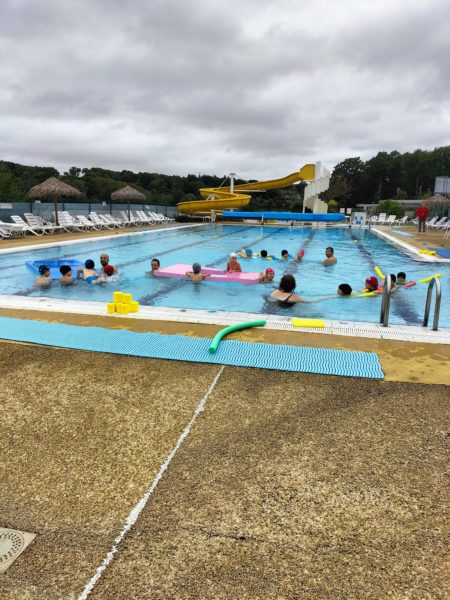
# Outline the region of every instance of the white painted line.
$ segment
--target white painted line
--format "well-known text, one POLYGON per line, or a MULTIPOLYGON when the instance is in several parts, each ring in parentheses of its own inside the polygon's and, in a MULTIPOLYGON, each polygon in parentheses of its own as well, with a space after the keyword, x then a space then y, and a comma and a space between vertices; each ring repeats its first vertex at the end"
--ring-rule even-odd
POLYGON ((86 600, 101 577, 106 569, 110 564, 118 551, 118 547, 136 522, 138 518, 168 467, 173 458, 183 442, 189 434, 198 416, 205 408, 206 402, 212 393, 225 367, 224 364, 213 380, 207 392, 197 406, 191 419, 180 436, 175 446, 166 459, 152 483, 143 496, 131 511, 126 519, 125 524, 122 530, 115 540, 111 549, 107 554, 101 565, 97 569, 95 574, 87 584, 82 592, 78 597, 78 600, 86 600))

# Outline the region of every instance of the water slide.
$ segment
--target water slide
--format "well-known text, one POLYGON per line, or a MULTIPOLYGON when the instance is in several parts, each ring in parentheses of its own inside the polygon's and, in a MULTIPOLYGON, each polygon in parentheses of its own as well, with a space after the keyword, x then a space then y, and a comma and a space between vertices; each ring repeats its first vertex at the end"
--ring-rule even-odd
POLYGON ((241 208, 249 204, 252 196, 241 192, 273 189, 287 187, 301 181, 313 181, 315 178, 315 164, 306 164, 299 171, 282 178, 271 180, 235 185, 232 193, 230 187, 212 188, 200 188, 200 194, 206 200, 198 200, 181 202, 177 204, 178 211, 182 214, 196 215, 209 215, 212 209, 220 214, 224 210, 232 208, 241 208))

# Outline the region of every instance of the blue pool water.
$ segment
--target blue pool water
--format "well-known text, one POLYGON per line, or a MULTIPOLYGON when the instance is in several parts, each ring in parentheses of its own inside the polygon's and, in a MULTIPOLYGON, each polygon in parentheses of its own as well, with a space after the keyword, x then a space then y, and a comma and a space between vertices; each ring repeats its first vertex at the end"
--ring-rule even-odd
MULTIPOLYGON (((440 325, 450 326, 450 265, 423 263, 412 259, 368 230, 340 228, 320 228, 252 227, 239 225, 233 226, 202 227, 162 230, 137 236, 121 237, 0 255, 0 288, 2 294, 107 302, 112 300, 113 290, 129 291, 143 305, 290 315, 319 318, 378 322, 381 298, 344 299, 336 297, 312 304, 299 304, 291 308, 282 308, 268 298, 284 272, 292 272, 297 280, 297 293, 309 300, 328 294, 334 294, 339 283, 347 282, 356 290, 363 288, 365 278, 374 273, 374 266, 378 264, 385 273, 405 271, 408 279, 417 280, 441 271, 442 299, 440 325), (224 268, 230 253, 244 247, 250 247, 257 251, 264 248, 278 256, 283 248, 293 254, 300 248, 306 249, 303 263, 270 261, 260 259, 240 260, 244 271, 261 271, 270 266, 276 270, 275 285, 247 285, 206 281, 199 286, 185 280, 156 278, 146 275, 152 257, 160 258, 162 267, 178 263, 200 262, 204 266, 224 268), (100 252, 109 252, 110 262, 120 269, 119 281, 102 285, 89 285, 81 282, 71 287, 62 287, 55 283, 50 289, 42 290, 34 288, 34 273, 24 264, 29 260, 93 259, 98 266, 100 252), (338 262, 335 266, 326 268, 321 265, 325 247, 333 245, 338 262)), ((428 285, 421 284, 408 289, 399 290, 391 300, 390 322, 401 324, 421 324, 428 285)))

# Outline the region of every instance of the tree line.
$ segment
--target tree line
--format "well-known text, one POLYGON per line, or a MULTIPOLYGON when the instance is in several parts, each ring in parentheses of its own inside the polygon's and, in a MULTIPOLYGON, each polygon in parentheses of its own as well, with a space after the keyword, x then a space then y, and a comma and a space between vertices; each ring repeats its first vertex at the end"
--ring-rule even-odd
MULTIPOLYGON (((349 158, 336 165, 331 177, 329 190, 321 194, 321 198, 327 201, 331 210, 341 207, 353 207, 361 203, 377 203, 386 199, 423 198, 433 194, 435 176, 450 175, 450 145, 430 150, 416 150, 410 153, 381 152, 365 162, 358 157, 349 158)), ((0 202, 27 202, 29 189, 53 175, 80 190, 84 201, 89 202, 110 201, 111 193, 128 184, 144 193, 149 204, 174 205, 181 201, 200 198, 199 189, 206 187, 218 187, 224 182, 225 176, 191 174, 183 176, 144 172, 135 173, 128 170, 116 171, 99 168, 81 168, 74 166, 62 175, 53 167, 27 166, 0 160, 0 202)), ((253 194, 248 210, 291 210, 300 212, 302 208, 303 192, 305 185, 301 183, 295 186, 253 194)), ((236 184, 245 182, 237 179, 236 184)))
POLYGON ((450 176, 450 146, 444 146, 429 151, 420 149, 402 154, 396 151, 390 152, 380 152, 374 157, 364 162, 359 157, 349 158, 336 165, 331 176, 329 189, 321 194, 321 198, 330 204, 345 207, 354 207, 358 204, 365 203, 378 203, 389 200, 418 199, 425 199, 433 195, 436 176, 450 176))

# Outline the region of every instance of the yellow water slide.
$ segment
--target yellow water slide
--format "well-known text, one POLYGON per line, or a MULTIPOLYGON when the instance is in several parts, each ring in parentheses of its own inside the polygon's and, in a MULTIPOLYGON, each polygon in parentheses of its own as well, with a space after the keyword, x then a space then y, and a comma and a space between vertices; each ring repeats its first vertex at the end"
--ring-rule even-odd
POLYGON ((286 187, 301 181, 313 181, 315 178, 315 164, 305 164, 299 171, 282 178, 271 180, 235 185, 232 193, 230 187, 212 188, 204 188, 200 189, 200 193, 204 200, 187 201, 178 203, 177 207, 180 213, 192 215, 209 215, 212 209, 220 214, 224 210, 232 208, 241 208, 249 204, 251 196, 242 192, 254 190, 266 190, 286 187))

